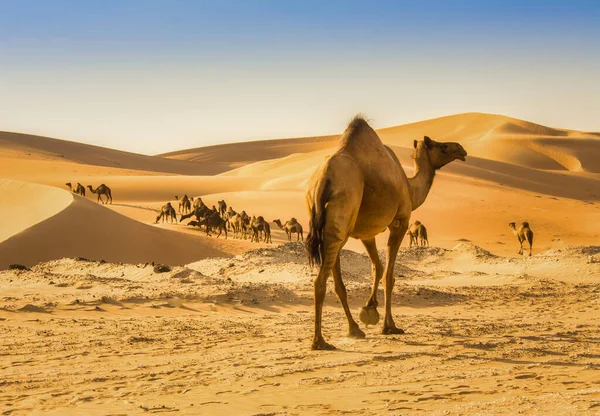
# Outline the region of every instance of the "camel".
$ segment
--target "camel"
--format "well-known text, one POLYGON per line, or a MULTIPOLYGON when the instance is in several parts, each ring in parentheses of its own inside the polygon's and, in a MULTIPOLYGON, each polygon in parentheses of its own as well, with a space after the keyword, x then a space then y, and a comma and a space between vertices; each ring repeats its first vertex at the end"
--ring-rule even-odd
POLYGON ((185 214, 191 211, 191 202, 187 194, 182 197, 178 199, 178 196, 175 196, 175 199, 178 200, 178 210, 179 214, 185 214))
POLYGON ((196 207, 191 211, 187 214, 182 214, 179 221, 181 222, 190 217, 195 216, 197 220, 205 216, 211 211, 207 206, 203 204, 197 207, 196 207))
POLYGON ((252 233, 251 237, 251 241, 260 242, 260 236, 262 231, 264 234, 264 243, 272 243, 270 230, 270 226, 268 222, 266 222, 262 216, 255 217, 253 216, 251 221, 250 226, 252 233))
POLYGON ((515 222, 510 222, 509 226, 512 230, 513 234, 516 235, 518 240, 520 244, 520 249, 518 254, 523 255, 523 244, 526 240, 529 245, 529 256, 533 255, 532 254, 533 234, 528 222, 523 222, 521 226, 517 230, 515 222))
POLYGON ((385 274, 385 315, 382 334, 403 334, 403 330, 397 327, 392 317, 391 302, 394 283, 394 265, 401 242, 408 228, 411 212, 423 204, 432 185, 436 170, 457 159, 465 160, 467 153, 460 144, 437 142, 425 136, 423 141, 414 140, 415 175, 411 178, 407 177, 398 159, 391 149, 383 144, 376 133, 361 116, 357 116, 350 123, 341 138, 338 150, 323 163, 312 175, 306 197, 310 223, 306 243, 310 265, 317 264, 321 267, 314 282, 315 300, 315 321, 314 336, 311 348, 315 350, 327 350, 336 348, 325 341, 322 335, 322 312, 327 280, 332 273, 335 291, 342 305, 349 324, 349 337, 364 338, 365 334, 354 320, 348 305, 346 289, 342 279, 339 254, 341 249, 350 237, 360 239, 365 247, 372 263, 373 287, 369 298, 359 314, 361 321, 366 324, 376 324, 379 319, 376 295, 379 282, 385 274), (386 268, 382 269, 377 250, 375 237, 386 229, 390 231, 387 245, 386 268))
POLYGON ((410 237, 409 247, 412 247, 413 243, 417 246, 425 246, 425 245, 429 246, 426 227, 419 221, 415 221, 409 228, 406 234, 410 237))
POLYGON ((218 201, 218 209, 219 213, 222 217, 225 215, 227 207, 227 205, 224 200, 220 200, 222 201, 218 201))
POLYGON ((226 220, 227 224, 228 230, 231 231, 233 230, 233 226, 232 221, 233 217, 237 214, 235 210, 234 211, 230 205, 227 209, 227 211, 223 217, 226 220))
POLYGON ((193 200, 193 208, 197 208, 205 205, 200 197, 199 197, 193 200))
POLYGON ((157 223, 162 219, 163 224, 165 220, 172 222, 176 222, 176 213, 170 202, 169 202, 163 206, 162 207, 160 212, 156 219, 155 223, 157 223))
POLYGON ((281 229, 284 230, 287 235, 289 241, 291 241, 292 236, 293 232, 297 234, 297 241, 304 241, 303 234, 303 229, 301 225, 297 222, 296 218, 292 217, 289 221, 282 225, 281 221, 278 219, 272 221, 281 229))
POLYGON ((218 213, 211 213, 209 212, 207 216, 199 218, 197 222, 199 227, 201 225, 206 225, 206 234, 210 237, 210 228, 217 228, 219 231, 217 238, 224 232, 225 234, 225 238, 226 240, 228 235, 227 231, 226 222, 221 217, 218 213))
POLYGON ((69 187, 70 190, 74 193, 82 196, 85 197, 85 192, 86 194, 85 187, 81 184, 79 183, 78 182, 76 187, 72 187, 72 185, 69 181, 68 183, 64 184, 69 187))
POLYGON ((88 185, 88 189, 93 193, 98 195, 97 203, 98 202, 102 202, 104 205, 105 203, 102 199, 103 194, 107 199, 106 204, 110 199, 110 204, 112 204, 112 196, 110 188, 104 184, 101 184, 94 190, 91 185, 88 185))

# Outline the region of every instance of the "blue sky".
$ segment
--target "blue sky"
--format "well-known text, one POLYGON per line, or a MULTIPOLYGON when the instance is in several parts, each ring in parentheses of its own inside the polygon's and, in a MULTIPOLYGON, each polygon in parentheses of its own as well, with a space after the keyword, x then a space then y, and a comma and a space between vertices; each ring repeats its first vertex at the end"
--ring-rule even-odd
POLYGON ((20 1, 0 1, 0 129, 46 135, 148 154, 224 142, 333 133, 341 131, 354 113, 364 112, 377 128, 461 112, 476 111, 499 113, 559 127, 600 131, 600 1, 433 1, 151 1, 20 1))

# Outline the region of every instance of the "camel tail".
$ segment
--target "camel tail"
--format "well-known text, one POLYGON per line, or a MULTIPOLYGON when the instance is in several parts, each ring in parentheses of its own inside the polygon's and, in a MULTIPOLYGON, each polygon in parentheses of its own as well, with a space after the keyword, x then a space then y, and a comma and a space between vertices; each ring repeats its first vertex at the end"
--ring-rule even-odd
POLYGON ((323 230, 325 225, 326 213, 326 203, 328 202, 330 194, 329 185, 329 180, 319 183, 319 184, 314 196, 313 204, 309 207, 310 211, 309 230, 305 244, 308 254, 310 265, 321 264, 323 257, 323 230))

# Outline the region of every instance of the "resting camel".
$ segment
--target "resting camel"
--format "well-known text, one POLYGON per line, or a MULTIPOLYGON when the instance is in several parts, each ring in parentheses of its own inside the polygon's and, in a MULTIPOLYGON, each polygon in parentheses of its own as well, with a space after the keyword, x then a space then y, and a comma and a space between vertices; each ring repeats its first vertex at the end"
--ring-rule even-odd
POLYGON ((297 222, 296 218, 292 217, 289 221, 282 225, 281 221, 278 219, 272 221, 281 229, 284 230, 287 235, 289 241, 291 241, 292 234, 295 233, 297 234, 297 241, 304 241, 303 234, 303 229, 301 225, 297 222))
POLYGON ((187 195, 187 194, 182 197, 178 199, 178 196, 175 196, 175 199, 178 200, 178 210, 179 214, 185 214, 191 211, 191 202, 187 195))
POLYGON ((110 202, 112 205, 112 196, 110 188, 104 184, 101 184, 94 190, 91 185, 88 185, 88 189, 94 194, 97 194, 98 196, 97 202, 102 202, 103 204, 105 203, 102 199, 103 194, 107 199, 106 203, 110 202))
POLYGON ((510 222, 509 226, 512 230, 513 234, 516 235, 518 240, 520 244, 520 249, 518 253, 519 254, 523 255, 523 242, 527 241, 529 245, 529 256, 533 255, 532 254, 533 234, 528 222, 523 222, 521 226, 517 230, 515 222, 510 222))
POLYGON ((379 319, 376 295, 379 281, 385 274, 385 315, 382 334, 403 334, 403 330, 397 327, 392 316, 391 303, 394 280, 394 265, 401 242, 408 228, 411 212, 423 204, 431 187, 436 170, 457 159, 465 160, 467 153, 459 143, 439 143, 425 136, 423 141, 414 141, 415 174, 411 179, 407 177, 398 159, 391 149, 383 144, 375 132, 362 117, 357 116, 351 122, 342 136, 338 150, 319 167, 312 176, 306 197, 310 223, 306 244, 310 263, 321 265, 314 282, 315 294, 315 324, 312 350, 336 349, 322 337, 322 310, 328 276, 333 273, 335 291, 344 309, 349 325, 349 336, 361 338, 366 336, 353 319, 348 305, 346 289, 342 279, 339 255, 341 249, 350 237, 360 239, 365 247, 372 262, 373 284, 371 295, 360 313, 361 321, 367 324, 376 324, 379 319), (377 250, 375 237, 387 228, 390 232, 387 245, 386 268, 382 269, 377 250))
POLYGON ((425 245, 429 246, 426 227, 419 221, 415 221, 409 228, 406 235, 409 235, 410 239, 409 247, 412 247, 413 243, 417 246, 425 246, 425 245))
POLYGON ((225 215, 227 209, 227 205, 223 199, 222 201, 218 201, 218 210, 220 215, 223 216, 225 215))
POLYGON ((69 183, 64 184, 69 187, 70 190, 74 193, 82 196, 85 197, 85 192, 86 194, 85 187, 81 184, 79 183, 78 182, 76 187, 72 187, 72 185, 69 181, 69 183))
POLYGON ((170 202, 169 202, 163 206, 162 207, 160 212, 156 219, 155 223, 158 223, 162 218, 162 222, 165 222, 165 220, 172 222, 177 222, 175 209, 172 206, 170 202))
POLYGON ((257 217, 252 217, 250 224, 250 228, 252 232, 251 241, 260 242, 260 238, 261 232, 264 233, 264 242, 268 243, 272 242, 271 237, 270 226, 268 222, 267 223, 261 215, 257 217))

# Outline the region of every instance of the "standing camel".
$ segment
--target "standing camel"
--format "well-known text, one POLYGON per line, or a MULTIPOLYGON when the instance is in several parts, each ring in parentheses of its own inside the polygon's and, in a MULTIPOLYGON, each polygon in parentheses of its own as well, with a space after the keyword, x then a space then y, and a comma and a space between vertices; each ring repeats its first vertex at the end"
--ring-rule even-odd
POLYGON ((322 337, 322 310, 328 276, 333 273, 335 291, 342 305, 349 324, 349 336, 361 338, 366 336, 353 319, 348 305, 346 289, 342 279, 339 252, 350 237, 361 239, 372 261, 373 283, 371 294, 360 314, 362 323, 375 324, 379 319, 376 295, 379 282, 385 274, 385 315, 382 334, 403 334, 403 330, 396 327, 391 310, 392 291, 394 284, 394 265, 401 242, 408 228, 411 212, 419 207, 425 200, 433 182, 436 170, 457 159, 465 160, 467 153, 459 143, 438 143, 425 136, 423 141, 414 141, 415 174, 411 179, 407 177, 398 159, 391 149, 383 144, 375 132, 362 117, 357 116, 351 122, 342 136, 338 150, 319 167, 312 176, 306 197, 310 223, 306 244, 310 263, 321 265, 314 282, 315 294, 315 325, 312 349, 317 350, 335 349, 322 337), (387 228, 390 232, 387 245, 386 268, 382 269, 377 250, 375 237, 387 228))
POLYGON ((268 243, 272 242, 271 237, 270 226, 268 222, 267 223, 261 215, 257 217, 253 217, 250 223, 251 233, 252 231, 251 241, 260 242, 261 233, 264 233, 264 242, 268 243))
POLYGON ((303 229, 301 225, 297 222, 296 218, 292 217, 289 221, 282 225, 281 221, 278 219, 272 221, 281 229, 284 230, 288 238, 288 241, 291 241, 292 234, 295 233, 297 234, 297 241, 304 241, 303 234, 303 229))
POLYGON ((218 229, 219 233, 218 232, 217 239, 224 231, 225 235, 225 239, 227 239, 228 233, 225 220, 223 220, 219 214, 208 211, 207 217, 201 217, 197 222, 197 226, 204 225, 206 226, 206 234, 210 237, 210 229, 214 228, 218 229))
POLYGON ((218 209, 219 213, 223 218, 225 214, 227 209, 227 205, 225 201, 223 200, 219 201, 218 202, 218 209))
POLYGON ((518 240, 520 244, 520 249, 518 254, 523 255, 523 244, 526 240, 529 245, 529 256, 533 255, 532 254, 533 234, 528 222, 523 222, 521 226, 517 230, 515 222, 511 222, 509 225, 514 235, 516 235, 518 240))
POLYGON ((415 221, 408 229, 406 235, 409 235, 410 239, 409 247, 412 247, 413 243, 417 246, 425 246, 425 245, 429 246, 426 227, 419 221, 415 221))
POLYGON ((177 197, 179 196, 175 196, 175 199, 178 200, 178 211, 180 215, 185 214, 191 211, 191 208, 192 204, 186 193, 183 197, 179 198, 177 197))
POLYGON ((72 185, 69 181, 68 183, 64 184, 69 187, 70 190, 74 193, 82 196, 85 197, 85 192, 86 194, 85 187, 81 184, 79 183, 78 182, 76 187, 72 187, 72 185))
POLYGON ((88 189, 93 193, 98 195, 97 203, 98 202, 102 202, 104 205, 105 203, 102 198, 103 194, 107 198, 106 203, 108 203, 110 199, 110 204, 112 204, 112 196, 110 188, 104 184, 101 184, 94 190, 91 185, 88 185, 88 189))

